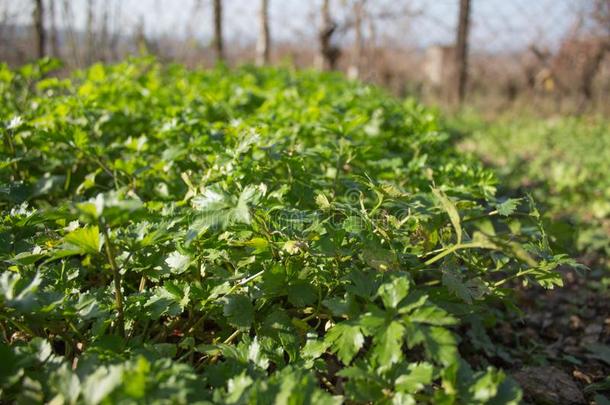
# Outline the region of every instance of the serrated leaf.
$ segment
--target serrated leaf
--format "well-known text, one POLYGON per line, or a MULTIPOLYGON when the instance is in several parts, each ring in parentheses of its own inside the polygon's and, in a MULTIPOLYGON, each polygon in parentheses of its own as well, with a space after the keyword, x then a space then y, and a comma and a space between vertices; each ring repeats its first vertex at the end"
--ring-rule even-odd
POLYGON ((521 200, 522 199, 514 199, 510 198, 505 201, 496 205, 496 209, 499 215, 507 217, 508 216, 512 215, 516 210, 521 200))
POLYGON ((223 315, 227 318, 228 322, 237 327, 243 329, 250 327, 254 319, 254 308, 249 298, 243 295, 230 295, 224 298, 225 303, 223 309, 223 315))
POLYGON ((288 301, 292 304, 297 307, 303 307, 311 305, 315 303, 317 299, 317 292, 315 288, 309 283, 303 280, 299 280, 289 285, 287 291, 288 301))
POLYGON ((373 268, 381 272, 392 270, 398 268, 398 260, 395 253, 393 251, 386 249, 379 245, 374 243, 370 243, 363 249, 362 255, 364 262, 373 268))
POLYGON ((406 324, 406 340, 409 348, 412 348, 419 344, 423 344, 428 358, 433 361, 447 366, 455 363, 459 357, 457 349, 457 341, 455 337, 449 330, 439 326, 426 326, 419 324, 406 324))
POLYGON ((382 329, 380 333, 376 335, 374 339, 375 345, 373 352, 373 356, 379 368, 383 370, 389 368, 393 365, 401 361, 402 357, 402 348, 403 338, 405 331, 404 326, 400 323, 396 321, 392 321, 382 329))
POLYGON ((245 187, 237 198, 224 192, 217 186, 213 186, 207 187, 201 195, 195 196, 192 200, 193 208, 200 212, 201 216, 197 219, 202 226, 219 226, 224 228, 235 223, 251 224, 251 215, 249 205, 257 202, 264 192, 264 186, 257 186, 249 185, 245 187))
POLYGON ((590 353, 588 356, 602 361, 609 365, 610 365, 610 346, 602 344, 597 343, 591 345, 588 349, 590 353))
POLYGON ((325 341, 329 344, 332 353, 336 353, 339 359, 345 364, 349 364, 353 358, 363 346, 364 342, 364 337, 359 326, 343 322, 336 325, 330 329, 325 337, 325 341))
POLYGON ((165 262, 171 270, 172 274, 182 274, 187 270, 190 265, 191 261, 190 256, 184 255, 177 251, 173 251, 166 259, 165 262))
POLYGON ((482 279, 476 278, 464 282, 459 275, 450 270, 443 271, 442 280, 443 285, 446 286, 449 291, 457 296, 465 302, 471 304, 475 300, 481 299, 485 294, 489 293, 489 289, 482 279))
POLYGON ((309 360, 313 360, 318 358, 323 355, 329 346, 329 343, 323 340, 313 339, 308 339, 306 343, 301 350, 301 355, 304 359, 309 360))
POLYGON ((79 228, 64 236, 65 249, 77 251, 82 254, 95 254, 99 253, 102 245, 102 240, 98 226, 89 226, 84 228, 79 228))
POLYGON ((430 363, 424 362, 419 363, 412 363, 408 365, 406 374, 403 374, 398 377, 395 382, 396 390, 404 393, 414 394, 422 390, 424 387, 432 382, 434 368, 430 363))
POLYGON ((407 318, 412 322, 423 323, 442 326, 445 325, 454 325, 458 323, 458 320, 449 314, 448 312, 441 308, 432 304, 427 304, 422 306, 415 309, 407 318))
POLYGON ((328 210, 330 207, 330 203, 328 199, 325 195, 321 194, 317 194, 315 198, 315 201, 318 206, 321 210, 328 210))
POLYGON ((409 280, 405 277, 397 277, 390 282, 382 284, 379 288, 377 293, 381 298, 386 308, 396 309, 398 305, 407 295, 409 291, 409 280))
POLYGON ((447 213, 449 217, 454 229, 456 233, 457 244, 460 244, 462 240, 462 234, 461 221, 459 213, 455 205, 447 196, 444 192, 439 189, 432 188, 432 192, 440 202, 443 208, 447 213))

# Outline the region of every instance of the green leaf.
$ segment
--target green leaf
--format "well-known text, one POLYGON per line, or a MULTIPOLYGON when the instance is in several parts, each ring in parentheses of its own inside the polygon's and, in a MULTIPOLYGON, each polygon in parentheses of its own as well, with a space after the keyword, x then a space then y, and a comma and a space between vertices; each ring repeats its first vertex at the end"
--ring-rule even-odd
POLYGON ((223 313, 227 318, 228 322, 234 326, 243 329, 249 328, 254 319, 254 308, 249 298, 243 295, 230 295, 224 298, 225 303, 223 309, 223 313))
POLYGON ((423 389, 425 385, 430 384, 432 381, 434 368, 430 363, 424 362, 419 363, 410 363, 407 368, 407 373, 401 375, 395 380, 396 391, 414 394, 423 389))
POLYGON ((228 404, 238 403, 248 388, 252 385, 254 381, 246 373, 244 370, 242 373, 234 377, 228 381, 227 395, 225 399, 228 404))
POLYGON ((587 348, 590 353, 588 357, 594 358, 602 361, 609 365, 610 365, 610 346, 602 344, 596 343, 587 348))
POLYGON ((249 185, 243 189, 238 198, 227 194, 218 187, 214 185, 206 188, 202 194, 195 197, 192 200, 193 207, 201 213, 201 217, 197 218, 201 225, 226 227, 235 223, 251 224, 251 216, 249 204, 255 204, 261 197, 264 193, 266 187, 249 185))
POLYGON ((166 259, 165 262, 168 266, 173 274, 182 274, 187 270, 190 265, 191 261, 190 256, 184 255, 177 251, 173 251, 166 259))
POLYGON ((271 296, 276 295, 286 295, 286 271, 285 267, 279 264, 275 264, 269 268, 265 270, 262 276, 262 288, 265 292, 267 294, 271 296))
POLYGON ((81 254, 95 254, 99 253, 102 245, 102 241, 98 226, 89 226, 82 228, 78 228, 64 236, 64 248, 68 250, 73 250, 78 252, 81 254))
POLYGON ((306 341, 306 343, 301 350, 301 355, 304 359, 309 360, 313 360, 318 358, 324 354, 329 347, 329 343, 325 341, 314 338, 311 338, 306 341))
POLYGON ((318 206, 321 210, 328 210, 331 206, 329 201, 327 197, 325 195, 321 194, 317 194, 315 198, 315 201, 318 206))
POLYGON ((87 377, 83 384, 82 390, 85 401, 87 404, 96 405, 100 403, 104 400, 121 384, 123 376, 123 368, 120 364, 115 366, 105 367, 99 367, 97 370, 87 377))
POLYGON ((458 323, 458 320, 441 308, 429 303, 415 309, 408 317, 411 322, 422 323, 441 326, 448 325, 454 325, 458 323))
POLYGON ((297 307, 305 307, 311 305, 315 303, 317 299, 317 290, 308 282, 303 280, 299 280, 289 285, 287 290, 288 300, 291 304, 297 307))
POLYGON ((325 341, 330 345, 331 353, 336 353, 339 359, 345 364, 349 364, 353 358, 363 346, 364 342, 364 337, 361 331, 360 326, 347 323, 348 322, 341 322, 331 328, 325 336, 325 341))
POLYGON ((405 331, 403 325, 396 321, 392 321, 374 338, 375 346, 373 352, 373 358, 375 359, 376 363, 382 370, 389 369, 394 364, 399 363, 402 359, 402 344, 405 331))
POLYGON ((489 289, 481 279, 475 278, 464 282, 459 274, 451 270, 444 270, 442 274, 442 283, 450 292, 458 297, 468 304, 472 304, 473 300, 480 299, 488 293, 489 289))
POLYGON ((409 280, 405 277, 397 277, 390 282, 382 284, 379 288, 377 293, 381 298, 386 308, 391 309, 389 308, 396 309, 399 303, 406 297, 409 291, 409 280))
POLYGON ((380 245, 375 243, 369 243, 364 249, 362 255, 364 262, 373 268, 381 272, 392 270, 398 268, 398 260, 395 253, 392 251, 384 248, 380 245))
POLYGON ((462 235, 461 220, 457 209, 455 205, 446 195, 441 189, 432 188, 432 192, 440 202, 443 208, 447 213, 453 226, 456 233, 456 237, 457 239, 456 243, 460 244, 462 240, 462 235))
POLYGON ((512 215, 516 210, 519 204, 522 199, 514 199, 510 198, 505 201, 496 205, 496 211, 497 209, 499 215, 507 217, 508 216, 512 215))
POLYGON ((363 230, 363 220, 361 217, 355 216, 350 216, 344 220, 342 225, 344 230, 347 232, 356 234, 360 234, 363 230))
POLYGON ((598 382, 588 385, 584 390, 585 393, 590 393, 599 391, 603 391, 610 390, 610 376, 607 376, 602 380, 598 382))
POLYGON ((459 357, 457 349, 457 341, 455 337, 449 330, 439 326, 426 326, 419 324, 406 324, 406 339, 409 349, 419 344, 423 344, 427 355, 429 359, 437 363, 447 366, 455 363, 459 357))

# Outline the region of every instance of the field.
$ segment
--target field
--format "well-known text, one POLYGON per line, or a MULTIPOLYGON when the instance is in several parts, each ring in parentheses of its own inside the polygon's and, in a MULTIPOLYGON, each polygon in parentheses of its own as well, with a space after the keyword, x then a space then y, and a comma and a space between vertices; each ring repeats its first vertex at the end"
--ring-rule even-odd
MULTIPOLYGON (((540 205, 544 223, 552 248, 557 252, 565 252, 588 266, 588 271, 576 273, 564 271, 563 277, 567 284, 564 288, 544 293, 534 290, 523 294, 521 307, 527 314, 518 318, 519 323, 511 326, 512 331, 529 349, 530 363, 557 366, 573 374, 587 393, 592 394, 594 386, 586 388, 593 376, 606 381, 605 385, 594 387, 607 389, 610 359, 608 348, 608 315, 610 311, 610 177, 610 124, 606 118, 599 116, 540 118, 527 113, 510 112, 491 121, 471 112, 451 119, 447 124, 456 134, 457 144, 461 151, 473 153, 488 164, 500 176, 501 192, 510 195, 531 194, 540 205), (604 360, 596 364, 595 358, 604 360)), ((606 403, 599 396, 596 403, 606 403)))
POLYGON ((518 343, 520 319, 546 311, 528 304, 528 296, 543 297, 546 290, 565 291, 583 279, 583 290, 602 300, 608 289, 609 161, 610 140, 605 120, 566 119, 545 123, 528 119, 487 122, 468 114, 446 122, 435 111, 410 100, 397 100, 379 89, 348 81, 338 74, 251 67, 197 71, 140 58, 113 66, 95 65, 64 80, 47 74, 57 66, 47 60, 15 70, 0 67, 0 86, 3 141, 0 159, 0 334, 0 401, 11 403, 258 403, 517 404, 533 395, 524 378, 529 366, 553 364, 564 368, 586 363, 576 393, 602 405, 608 390, 608 326, 603 302, 582 328, 605 321, 589 349, 553 357, 526 342, 518 343))

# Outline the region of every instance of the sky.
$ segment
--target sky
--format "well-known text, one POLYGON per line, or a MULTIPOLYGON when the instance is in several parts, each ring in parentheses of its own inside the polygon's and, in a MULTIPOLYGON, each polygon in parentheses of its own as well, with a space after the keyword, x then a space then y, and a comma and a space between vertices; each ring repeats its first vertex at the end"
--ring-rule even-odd
MULTIPOLYGON (((496 50, 516 50, 527 46, 534 41, 550 45, 555 45, 574 23, 574 10, 586 0, 473 0, 471 42, 473 49, 496 50)), ((104 4, 121 4, 120 18, 113 18, 113 23, 125 33, 133 32, 142 21, 148 35, 170 35, 207 41, 211 36, 211 0, 93 0, 100 12, 104 4)), ((435 44, 449 44, 454 40, 459 0, 368 0, 371 10, 396 10, 407 5, 417 16, 410 18, 394 18, 378 23, 376 29, 377 35, 386 41, 423 47, 435 44)), ((270 0, 270 14, 272 35, 275 41, 305 41, 314 39, 320 0, 270 0)), ((256 38, 258 0, 225 0, 225 31, 229 40, 250 43, 256 38)), ((13 20, 26 23, 30 20, 32 0, 0 0, 0 11, 8 10, 14 16, 13 20)), ((85 28, 87 0, 69 0, 74 12, 74 25, 80 29, 85 28)), ((345 0, 334 0, 334 12, 338 19, 346 18, 341 5, 345 0)), ((60 7, 58 14, 61 20, 65 21, 65 16, 60 7)), ((349 40, 349 34, 345 34, 344 39, 349 40)))

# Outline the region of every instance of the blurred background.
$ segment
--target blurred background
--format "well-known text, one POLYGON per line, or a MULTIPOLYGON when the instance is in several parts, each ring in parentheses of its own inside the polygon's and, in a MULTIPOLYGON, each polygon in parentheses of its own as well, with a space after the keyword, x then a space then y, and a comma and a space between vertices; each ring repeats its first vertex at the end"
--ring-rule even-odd
POLYGON ((14 67, 43 56, 59 57, 67 70, 84 67, 97 61, 114 62, 133 55, 152 54, 164 61, 177 61, 194 67, 211 66, 221 60, 230 65, 249 63, 270 64, 343 71, 348 76, 383 86, 398 96, 412 96, 444 106, 453 107, 467 104, 484 111, 500 111, 519 105, 545 113, 564 113, 592 111, 605 113, 610 110, 610 0, 210 0, 0 0, 0 60, 14 67))

